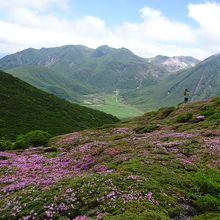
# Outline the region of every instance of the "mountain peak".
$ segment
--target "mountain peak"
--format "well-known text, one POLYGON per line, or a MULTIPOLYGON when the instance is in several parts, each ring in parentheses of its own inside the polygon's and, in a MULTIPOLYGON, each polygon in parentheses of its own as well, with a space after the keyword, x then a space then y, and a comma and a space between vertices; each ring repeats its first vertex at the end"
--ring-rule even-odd
POLYGON ((173 73, 171 72, 176 72, 185 69, 190 68, 194 66, 200 62, 201 61, 193 57, 189 56, 173 56, 171 57, 160 55, 157 56, 152 58, 151 57, 148 61, 153 64, 162 66, 162 67, 166 68, 167 71, 173 73))
POLYGON ((96 48, 93 55, 96 57, 100 57, 106 55, 107 54, 112 50, 114 49, 112 48, 107 45, 101 45, 103 46, 98 46, 100 47, 96 48))

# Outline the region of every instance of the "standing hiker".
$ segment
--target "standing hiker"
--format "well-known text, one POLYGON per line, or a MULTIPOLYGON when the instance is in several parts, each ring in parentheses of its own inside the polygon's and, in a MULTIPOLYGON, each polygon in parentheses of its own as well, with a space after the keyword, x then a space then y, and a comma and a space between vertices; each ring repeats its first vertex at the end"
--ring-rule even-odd
POLYGON ((184 103, 186 104, 189 100, 190 93, 187 88, 186 90, 185 88, 184 95, 184 103))

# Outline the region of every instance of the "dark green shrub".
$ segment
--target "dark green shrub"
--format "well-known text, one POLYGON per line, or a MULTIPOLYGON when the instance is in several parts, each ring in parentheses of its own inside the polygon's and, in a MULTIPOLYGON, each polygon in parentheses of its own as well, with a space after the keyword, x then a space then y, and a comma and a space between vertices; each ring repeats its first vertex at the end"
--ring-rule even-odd
POLYGON ((197 193, 200 193, 195 197, 194 204, 198 210, 203 211, 219 211, 220 209, 220 174, 219 170, 215 169, 207 169, 209 170, 200 171, 195 174, 193 178, 195 185, 198 189, 197 193))
POLYGON ((159 129, 159 127, 160 126, 156 125, 152 124, 154 125, 150 125, 143 127, 138 127, 133 130, 138 134, 140 134, 152 132, 159 129))
POLYGON ((198 196, 194 203, 194 204, 197 208, 199 210, 204 212, 207 211, 220 211, 220 198, 217 198, 211 195, 208 194, 204 196, 198 196))
POLYGON ((49 153, 54 152, 58 152, 58 149, 55 147, 47 147, 49 148, 45 148, 44 151, 45 152, 49 153))
POLYGON ((111 128, 115 128, 117 126, 114 124, 105 124, 97 128, 98 129, 102 130, 101 129, 111 128))
POLYGON ((175 107, 163 107, 165 108, 160 108, 158 111, 158 118, 160 119, 164 119, 170 115, 175 109, 175 107))
POLYGON ((214 196, 220 195, 220 173, 218 170, 214 169, 210 169, 206 171, 201 171, 195 174, 194 180, 196 184, 199 188, 199 192, 203 194, 210 194, 214 196))
POLYGON ((193 220, 219 220, 220 218, 220 213, 218 212, 207 212, 205 213, 204 213, 200 215, 193 217, 193 220))
POLYGON ((15 148, 18 149, 18 148, 23 149, 24 149, 30 146, 36 147, 39 146, 45 146, 47 145, 49 140, 51 136, 47 131, 35 130, 36 131, 31 131, 26 134, 22 134, 17 136, 15 144, 15 148))
POLYGON ((157 114, 157 112, 155 111, 150 111, 152 112, 147 112, 143 115, 146 117, 149 119, 150 119, 154 118, 157 114))
POLYGON ((9 158, 5 156, 0 156, 0 160, 7 160, 9 158))
POLYGON ((215 108, 212 106, 207 106, 202 109, 202 114, 207 117, 209 117, 215 114, 216 112, 216 108, 215 108))
POLYGON ((25 135, 21 134, 22 135, 18 135, 16 138, 16 141, 14 145, 14 148, 12 149, 24 149, 28 147, 26 142, 25 141, 25 135))
POLYGON ((214 114, 209 117, 209 119, 214 120, 220 120, 220 112, 218 112, 214 114))
POLYGON ((187 114, 183 114, 178 116, 177 115, 176 122, 180 123, 184 123, 188 122, 193 118, 193 114, 191 113, 185 113, 187 114))
POLYGON ((213 98, 213 100, 216 105, 220 105, 220 97, 217 97, 213 98))
POLYGON ((0 138, 0 151, 11 150, 12 148, 12 142, 9 140, 5 138, 0 138))

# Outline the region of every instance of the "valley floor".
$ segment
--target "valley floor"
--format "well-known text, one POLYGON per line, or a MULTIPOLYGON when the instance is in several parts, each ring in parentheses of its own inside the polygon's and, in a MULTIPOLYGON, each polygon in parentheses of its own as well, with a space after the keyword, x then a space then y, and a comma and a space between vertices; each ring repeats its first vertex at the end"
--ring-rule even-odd
POLYGON ((82 105, 105 112, 106 113, 111 114, 119 118, 120 119, 125 119, 134 117, 142 115, 144 112, 136 108, 125 103, 121 97, 119 95, 111 94, 99 93, 101 94, 84 95, 82 101, 82 105))

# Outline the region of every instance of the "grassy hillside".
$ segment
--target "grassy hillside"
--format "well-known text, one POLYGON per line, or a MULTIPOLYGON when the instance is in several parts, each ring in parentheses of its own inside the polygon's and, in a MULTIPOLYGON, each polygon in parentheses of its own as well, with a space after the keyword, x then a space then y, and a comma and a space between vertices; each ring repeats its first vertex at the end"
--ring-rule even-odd
POLYGON ((0 74, 0 91, 1 89, 0 98, 1 102, 0 109, 0 136, 14 137, 18 134, 37 129, 41 129, 49 131, 52 135, 62 134, 91 127, 99 126, 106 123, 112 123, 118 120, 114 117, 102 112, 79 106, 79 105, 70 103, 33 87, 28 84, 1 71, 0 74))
POLYGON ((86 130, 56 137, 50 140, 50 148, 31 148, 25 151, 9 152, 0 152, 0 187, 1 191, 0 214, 0 219, 58 219, 93 220, 97 219, 110 220, 138 220, 142 219, 153 220, 185 219, 200 220, 208 219, 213 220, 220 219, 220 153, 219 149, 220 141, 220 97, 204 102, 199 102, 182 105, 177 108, 172 107, 160 109, 154 112, 149 112, 128 122, 95 129, 86 130))
POLYGON ((220 94, 220 55, 215 55, 210 57, 193 68, 187 71, 185 71, 181 73, 176 76, 172 83, 172 86, 169 88, 171 92, 170 95, 169 99, 172 99, 177 100, 179 96, 176 91, 185 90, 183 89, 188 88, 191 92, 191 100, 200 100, 211 97, 211 96, 215 96, 220 94))
POLYGON ((40 89, 55 95, 63 99, 65 99, 74 102, 79 102, 81 95, 84 95, 96 92, 99 89, 96 89, 89 85, 85 84, 84 84, 76 80, 73 80, 69 77, 64 75, 63 73, 57 72, 46 67, 39 67, 35 66, 35 67, 31 66, 33 67, 21 67, 8 70, 7 71, 7 72, 16 77, 40 89))
POLYGON ((87 84, 74 80, 67 76, 63 76, 59 73, 55 71, 45 67, 21 67, 8 70, 6 71, 14 76, 19 78, 28 83, 38 88, 47 92, 55 95, 63 99, 65 99, 71 102, 75 102, 88 107, 99 110, 123 119, 141 115, 144 113, 140 110, 139 110, 134 107, 130 106, 120 99, 116 103, 114 95, 106 95, 103 93, 97 93, 99 89, 87 84))

